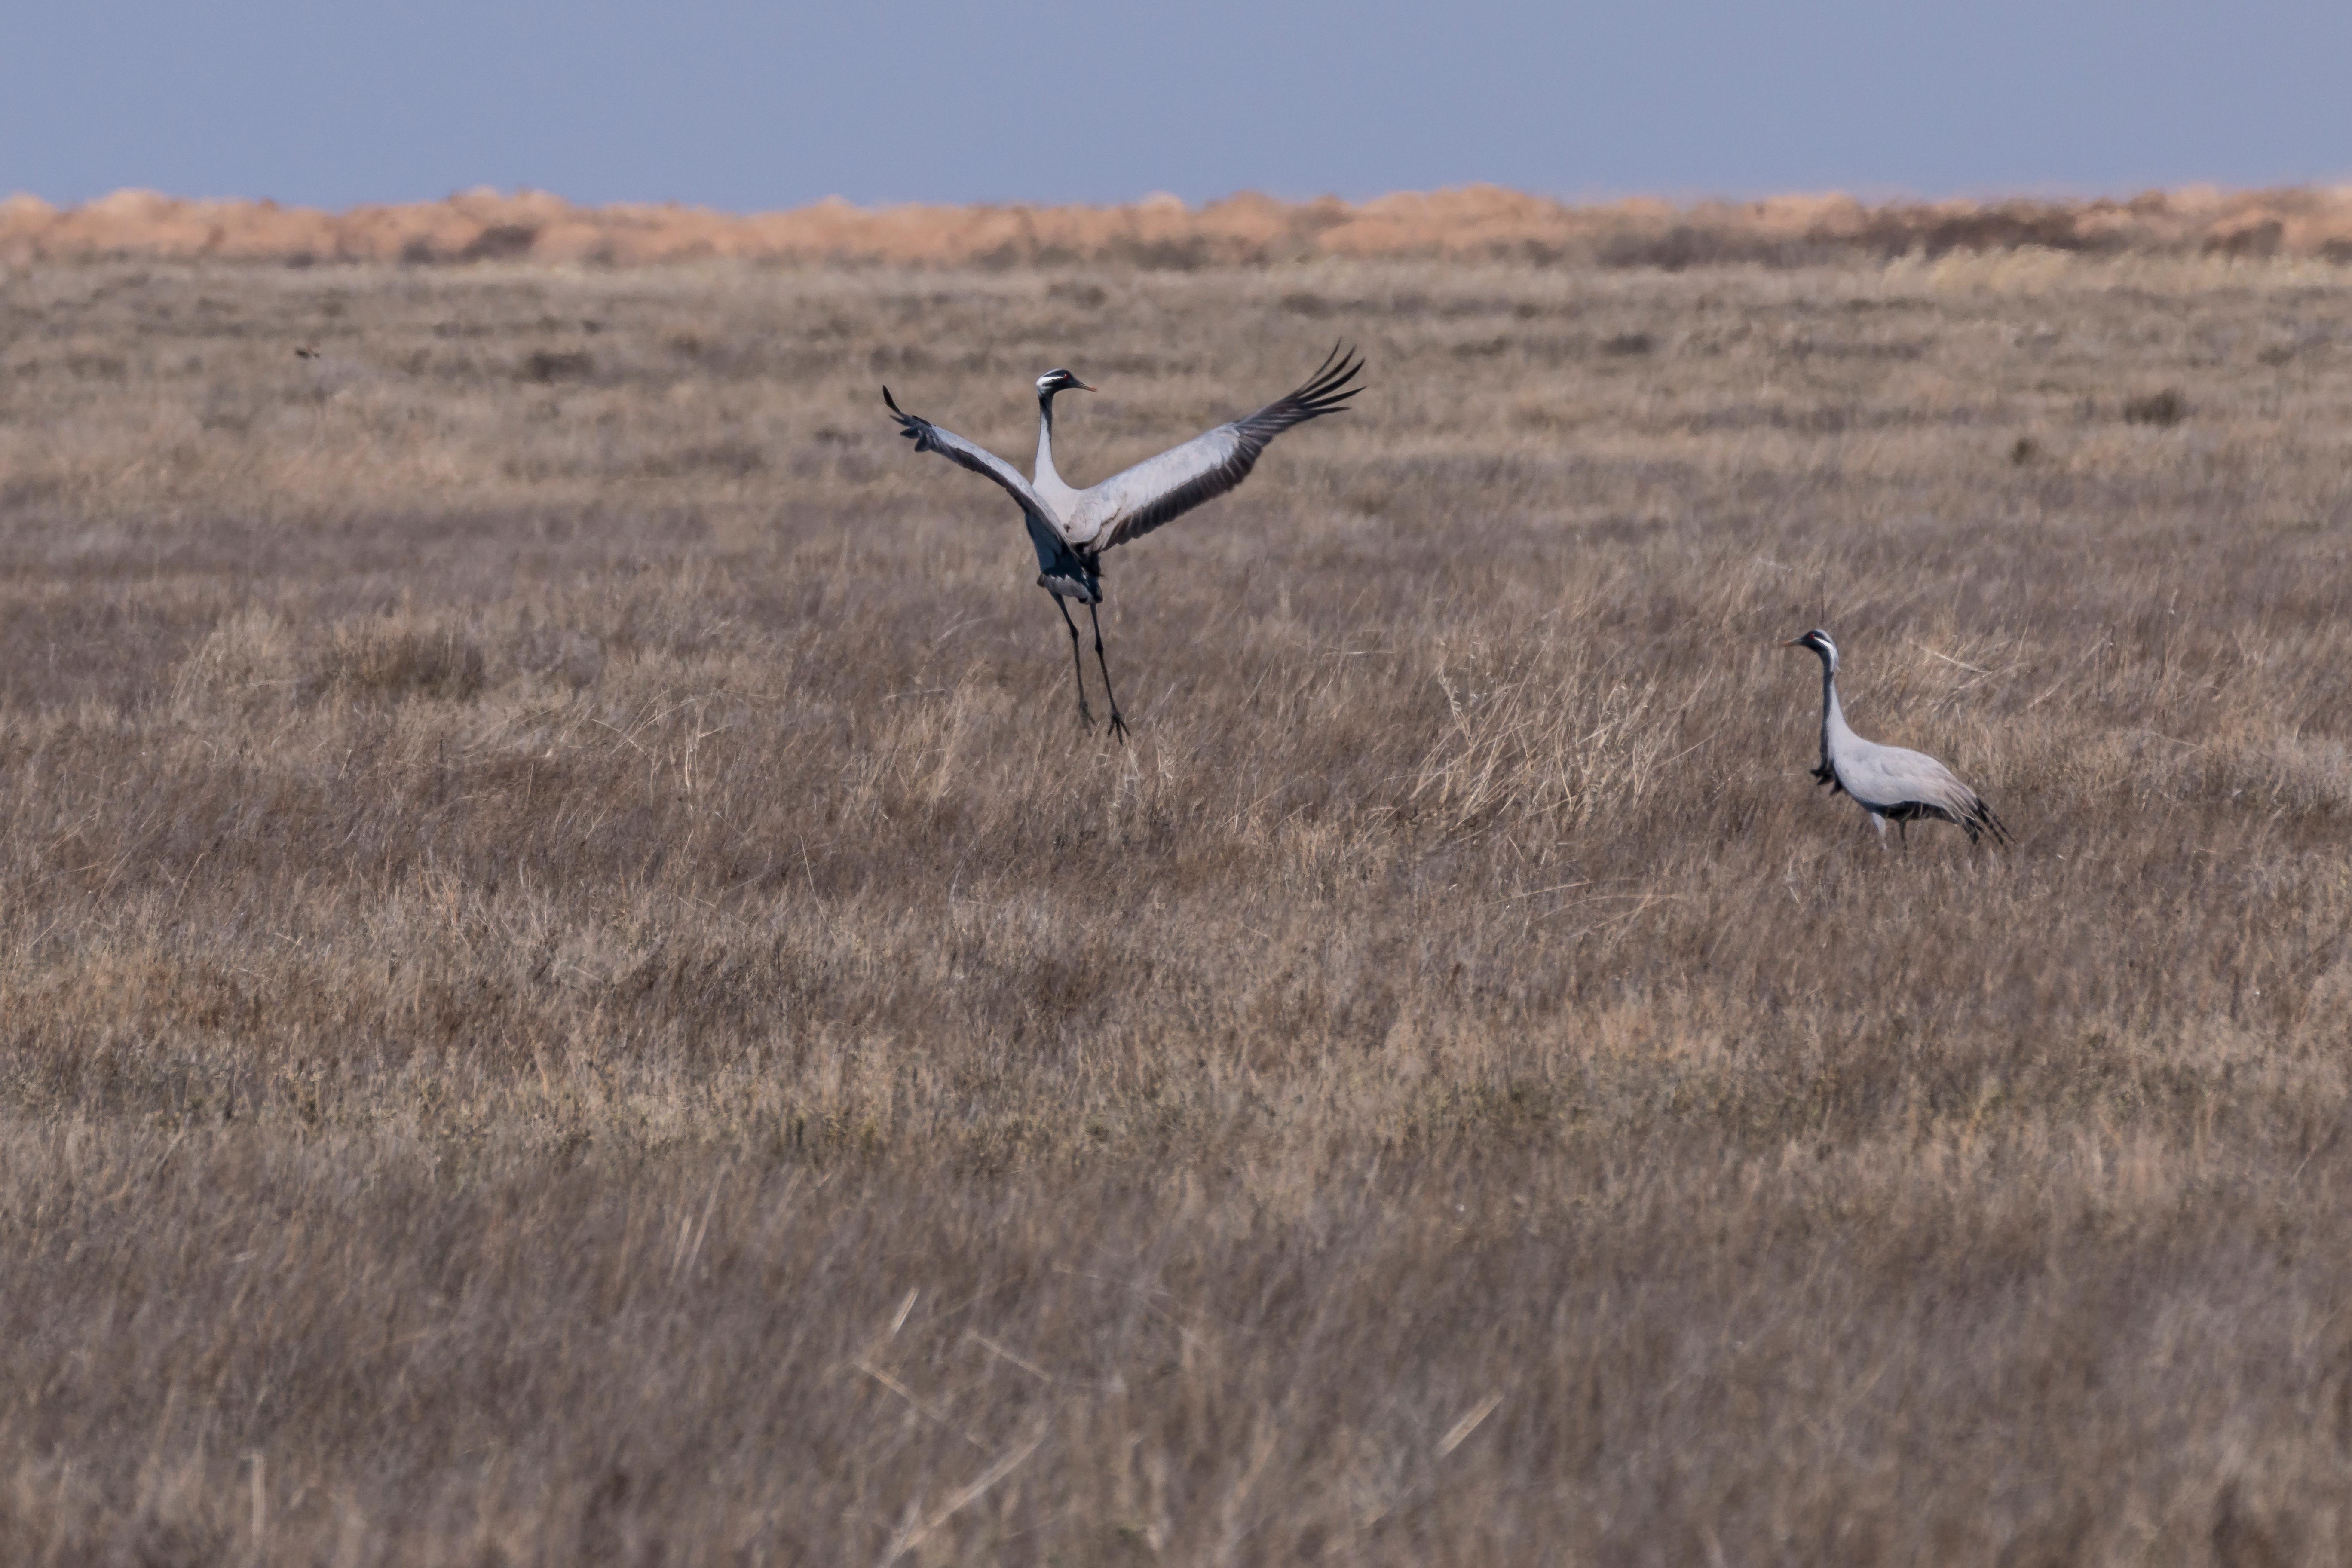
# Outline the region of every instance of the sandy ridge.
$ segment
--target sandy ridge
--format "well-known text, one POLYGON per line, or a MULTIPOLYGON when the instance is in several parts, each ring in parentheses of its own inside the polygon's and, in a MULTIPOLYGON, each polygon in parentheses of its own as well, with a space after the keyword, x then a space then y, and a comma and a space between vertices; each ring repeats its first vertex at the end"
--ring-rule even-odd
POLYGON ((1334 198, 1289 204, 1250 192, 1193 208, 1169 195, 1116 206, 856 206, 835 198, 790 211, 741 216, 673 205, 574 205, 546 193, 474 190, 440 202, 327 211, 258 201, 184 199, 132 189, 64 210, 26 195, 0 200, 0 262, 66 261, 109 258, 219 258, 301 264, 338 262, 457 263, 488 259, 625 266, 725 257, 794 263, 858 261, 950 265, 1126 261, 1155 266, 1249 265, 1314 256, 1501 258, 1675 267, 1717 261, 1799 262, 1850 254, 1884 256, 2036 246, 2066 251, 2310 257, 2352 264, 2352 186, 2231 192, 2200 186, 2116 200, 1863 201, 1839 194, 1684 205, 1646 198, 1579 206, 1485 184, 1349 204, 1334 198))

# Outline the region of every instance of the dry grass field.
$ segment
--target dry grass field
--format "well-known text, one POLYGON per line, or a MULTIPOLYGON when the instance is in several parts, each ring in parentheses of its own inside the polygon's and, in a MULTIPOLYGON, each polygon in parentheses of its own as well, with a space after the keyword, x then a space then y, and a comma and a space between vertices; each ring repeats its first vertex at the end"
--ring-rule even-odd
POLYGON ((1230 269, 308 268, 138 262, 16 268, 0 279, 0 1553, 10 1563, 2326 1563, 2352 1552, 2352 270, 2321 262, 2022 253, 1794 269, 1549 268, 1333 259, 1230 269), (1064 634, 1003 496, 895 439, 877 392, 1027 462, 1035 374, 1066 363, 1104 390, 1063 400, 1063 468, 1085 480, 1288 388, 1341 336, 1370 356, 1359 411, 1286 436, 1237 494, 1108 558, 1107 635, 1134 743, 1078 729, 1064 634), (1929 824, 1883 850, 1853 805, 1813 789, 1818 665, 1778 643, 1817 623, 1838 635, 1856 727, 1946 757, 2019 833, 2004 854, 1929 824))

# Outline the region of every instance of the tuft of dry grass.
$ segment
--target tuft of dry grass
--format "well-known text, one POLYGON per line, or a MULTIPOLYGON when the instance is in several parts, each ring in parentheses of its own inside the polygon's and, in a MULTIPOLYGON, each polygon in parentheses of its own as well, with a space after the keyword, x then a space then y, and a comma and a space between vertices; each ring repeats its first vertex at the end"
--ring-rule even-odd
POLYGON ((2144 424, 2165 427, 2179 424, 2189 412, 2186 400, 2178 388, 2168 388, 2126 399, 2123 405, 2123 416, 2127 423, 2144 424))
POLYGON ((2345 1555, 2352 1393, 2347 1040, 2352 292, 2315 262, 2010 256, 1769 271, 1313 261, 1260 270, 288 268, 149 264, 17 268, 0 287, 0 1556, 11 1562, 2327 1562, 2345 1555), (1236 495, 1108 558, 1108 652, 1139 733, 1124 749, 1076 728, 1065 640, 1001 495, 894 442, 875 387, 975 439, 1025 455, 1036 371, 1065 363, 1105 390, 1066 410, 1065 470, 1092 478, 1291 385, 1341 331, 1372 357, 1360 412, 1286 437, 1236 495), (1816 623, 1839 635, 1856 725, 1946 757, 2021 833, 2006 855, 1928 829, 1895 854, 1812 784, 1815 666, 1776 644, 1816 623), (2158 385, 2196 413, 2170 426, 2118 419, 2119 389, 2158 385))

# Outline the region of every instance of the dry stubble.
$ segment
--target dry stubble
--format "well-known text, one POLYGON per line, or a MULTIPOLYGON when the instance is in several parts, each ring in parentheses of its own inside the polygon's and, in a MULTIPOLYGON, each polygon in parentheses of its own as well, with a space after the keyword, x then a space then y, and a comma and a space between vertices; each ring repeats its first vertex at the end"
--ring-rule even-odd
POLYGON ((1643 272, 1340 263, 1196 273, 50 268, 0 280, 0 1540, 8 1561, 268 1562, 2326 1562, 2352 1539, 2352 1260, 2347 1260, 2347 530, 2352 511, 2352 279, 2330 268, 2023 255, 1842 270, 1643 272), (1341 333, 1372 358, 1360 413, 1286 437, 1242 492, 1110 559, 1109 652, 1139 736, 1126 750, 1076 731, 1064 638, 1001 496, 894 441, 876 391, 1009 453, 1032 440, 1028 378, 1064 363, 1106 390, 1066 401, 1066 469, 1091 477, 1290 384, 1341 333), (1894 855, 1811 784, 1816 667, 1776 642, 1817 623, 1840 636, 1857 727, 1947 757, 2021 833, 2005 856, 1931 829, 1894 855))

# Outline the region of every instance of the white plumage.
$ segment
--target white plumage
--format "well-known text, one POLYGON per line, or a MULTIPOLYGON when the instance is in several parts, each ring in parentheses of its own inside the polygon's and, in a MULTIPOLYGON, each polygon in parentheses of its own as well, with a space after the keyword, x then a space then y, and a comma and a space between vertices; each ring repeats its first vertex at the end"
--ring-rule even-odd
POLYGON ((1939 818, 1960 826, 1972 843, 1988 831, 1998 841, 2007 842, 2010 835, 1983 800, 1936 759, 1919 752, 1875 743, 1856 735, 1845 722, 1835 683, 1839 659, 1836 645, 1826 631, 1816 628, 1782 646, 1813 650, 1823 664, 1823 711, 1821 742, 1822 764, 1813 771, 1814 779, 1853 797, 1869 816, 1883 840, 1885 823, 1893 819, 1906 838, 1908 820, 1924 817, 1939 818))
POLYGON ((1082 490, 1060 477, 1052 458, 1053 400, 1063 390, 1094 390, 1064 368, 1039 377, 1040 432, 1034 479, 1024 479, 1010 463, 953 432, 900 411, 885 386, 885 403, 918 451, 936 452, 1000 485, 1020 504, 1039 564, 1038 585, 1051 593, 1070 633, 1082 720, 1090 724, 1077 633, 1065 600, 1087 605, 1115 734, 1124 736, 1127 728, 1110 687, 1097 609, 1102 600, 1099 559, 1103 551, 1131 541, 1238 486, 1274 437, 1295 426, 1345 408, 1364 362, 1336 348, 1310 379, 1287 395, 1082 490))

